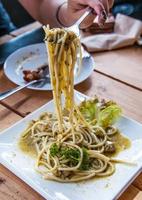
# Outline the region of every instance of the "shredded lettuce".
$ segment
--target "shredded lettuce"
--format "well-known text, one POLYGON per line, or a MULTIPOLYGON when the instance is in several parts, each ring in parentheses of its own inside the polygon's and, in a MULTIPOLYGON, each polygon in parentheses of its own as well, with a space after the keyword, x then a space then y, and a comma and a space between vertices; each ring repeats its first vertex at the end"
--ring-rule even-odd
POLYGON ((89 122, 96 120, 96 123, 101 126, 105 128, 106 127, 115 123, 116 121, 120 116, 122 112, 121 109, 115 102, 111 101, 107 101, 107 102, 103 100, 104 101, 99 101, 98 98, 96 98, 92 100, 87 100, 81 103, 79 107, 79 108, 85 119, 89 122))
POLYGON ((87 121, 91 121, 96 118, 97 118, 97 109, 98 109, 97 107, 98 99, 96 98, 92 100, 87 100, 82 102, 79 107, 80 110, 83 115, 87 121))
POLYGON ((105 108, 106 109, 101 110, 98 116, 98 120, 97 122, 100 126, 105 127, 106 127, 115 123, 120 116, 122 112, 120 107, 117 105, 111 105, 105 108))

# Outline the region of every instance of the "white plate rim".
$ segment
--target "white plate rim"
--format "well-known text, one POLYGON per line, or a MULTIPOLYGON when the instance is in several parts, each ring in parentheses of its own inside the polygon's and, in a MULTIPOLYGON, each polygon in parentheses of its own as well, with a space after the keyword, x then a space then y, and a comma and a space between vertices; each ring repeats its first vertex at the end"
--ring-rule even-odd
MULTIPOLYGON (((20 170, 15 171, 14 167, 12 167, 9 163, 4 161, 0 155, 0 163, 10 170, 12 172, 22 180, 26 183, 37 192, 42 196, 45 198, 46 195, 47 197, 47 193, 40 187, 35 184, 30 182, 31 180, 26 175, 22 175, 20 172, 20 170)), ((121 190, 120 189, 112 200, 114 200, 118 199, 121 195, 128 187, 133 181, 141 172, 142 168, 142 164, 138 171, 134 174, 133 175, 127 182, 121 190)), ((1 132, 0 131, 0 135, 4 134, 12 128, 17 125, 21 123, 27 118, 29 118, 41 110, 49 103, 54 100, 52 98, 52 100, 48 102, 34 111, 24 118, 19 120, 19 121, 15 123, 10 127, 6 129, 1 132)), ((127 119, 127 120, 137 124, 138 126, 139 124, 142 128, 142 124, 126 116, 122 115, 122 118, 127 119)), ((90 98, 90 97, 83 94, 75 90, 75 94, 80 96, 84 98, 90 98)), ((49 196, 51 200, 56 200, 50 196, 49 196)))
MULTIPOLYGON (((19 49, 18 49, 14 52, 8 56, 4 63, 4 68, 3 66, 5 76, 12 82, 15 84, 21 86, 19 85, 24 85, 24 83, 19 83, 12 79, 8 72, 7 71, 8 66, 10 61, 13 57, 14 56, 20 52, 22 51, 30 48, 31 50, 34 46, 34 48, 38 48, 44 46, 44 42, 40 43, 39 43, 28 45, 19 49)), ((90 71, 87 76, 84 76, 86 77, 81 79, 77 78, 77 81, 73 84, 76 85, 77 85, 86 80, 91 74, 94 70, 95 69, 95 65, 96 65, 93 57, 91 56, 89 57, 90 61, 92 64, 90 71)), ((43 87, 39 88, 33 87, 32 86, 28 86, 27 88, 33 90, 46 91, 50 91, 52 90, 51 85, 52 84, 48 84, 49 86, 49 88, 47 89, 41 88, 43 87)))

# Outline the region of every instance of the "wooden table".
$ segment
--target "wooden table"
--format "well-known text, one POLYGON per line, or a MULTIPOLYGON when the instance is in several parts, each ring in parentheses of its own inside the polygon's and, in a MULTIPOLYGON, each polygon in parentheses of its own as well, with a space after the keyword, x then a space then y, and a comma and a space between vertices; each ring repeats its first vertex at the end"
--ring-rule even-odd
MULTIPOLYGON (((92 74, 87 80, 75 87, 75 89, 87 95, 92 96, 97 95, 102 98, 112 99, 118 103, 123 108, 124 114, 142 123, 142 48, 138 47, 130 47, 124 49, 113 51, 101 53, 95 53, 94 58, 96 62, 96 66, 95 70, 92 74)), ((17 121, 21 119, 31 112, 38 108, 49 101, 52 97, 52 92, 42 92, 25 89, 12 96, 4 101, 0 102, 0 131, 12 125, 17 121)), ((0 200, 42 200, 43 198, 31 188, 21 180, 0 164, 0 200)), ((142 173, 136 179, 127 189, 118 200, 142 200, 142 173)), ((15 87, 15 84, 11 83, 5 76, 2 69, 0 71, 0 92, 15 87)), ((39 24, 35 23, 30 25, 32 26, 25 27, 17 31, 3 37, 3 43, 12 38, 28 30, 36 28, 40 26, 39 24)))

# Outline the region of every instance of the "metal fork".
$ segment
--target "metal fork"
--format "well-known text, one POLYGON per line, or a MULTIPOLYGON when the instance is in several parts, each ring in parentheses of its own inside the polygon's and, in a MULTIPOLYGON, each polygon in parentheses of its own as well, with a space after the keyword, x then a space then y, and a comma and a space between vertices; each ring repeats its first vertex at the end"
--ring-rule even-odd
POLYGON ((93 9, 89 7, 88 8, 84 14, 71 26, 65 29, 67 29, 67 30, 75 32, 77 36, 80 36, 79 27, 79 26, 88 15, 92 13, 93 9))
POLYGON ((38 80, 34 80, 22 86, 19 86, 15 88, 8 90, 4 92, 0 93, 0 101, 3 100, 17 92, 27 87, 32 85, 37 86, 38 86, 38 88, 43 86, 44 85, 48 82, 50 82, 50 80, 49 76, 45 77, 42 77, 42 78, 38 80))
MULTIPOLYGON (((65 29, 67 29, 67 30, 75 32, 78 37, 80 37, 80 35, 79 26, 88 15, 92 13, 93 9, 89 7, 88 8, 84 14, 71 26, 65 29)), ((82 58, 84 59, 92 57, 91 56, 87 51, 86 52, 82 46, 82 58)))
MULTIPOLYGON (((13 89, 8 90, 4 92, 0 93, 0 100, 3 100, 8 97, 21 90, 29 86, 34 84, 38 84, 41 83, 42 87, 46 82, 50 82, 50 80, 49 76, 47 77, 42 77, 41 79, 32 81, 22 86, 19 86, 13 89)), ((92 10, 92 8, 88 8, 88 10, 86 10, 86 12, 74 23, 76 24, 74 24, 68 28, 66 29, 72 31, 74 31, 79 37, 80 35, 79 30, 79 26, 88 15, 91 14, 92 10)), ((90 56, 90 54, 86 52, 86 55, 85 52, 83 58, 89 58, 90 56)))

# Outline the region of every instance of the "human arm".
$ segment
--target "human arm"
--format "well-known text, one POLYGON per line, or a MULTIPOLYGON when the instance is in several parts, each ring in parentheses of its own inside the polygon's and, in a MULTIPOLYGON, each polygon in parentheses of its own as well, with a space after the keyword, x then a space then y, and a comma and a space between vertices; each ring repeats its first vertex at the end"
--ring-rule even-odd
POLYGON ((48 24, 52 27, 60 26, 61 24, 58 22, 60 21, 64 26, 69 26, 75 22, 75 20, 79 18, 85 11, 88 6, 92 8, 93 8, 95 14, 91 15, 90 17, 92 22, 93 18, 97 15, 100 16, 99 21, 104 23, 105 19, 101 19, 104 17, 100 14, 105 10, 107 14, 108 12, 113 3, 113 0, 69 0, 64 4, 62 4, 66 1, 62 0, 29 0, 19 0, 19 1, 23 6, 31 15, 33 18, 39 21, 43 24, 48 24), (59 16, 59 20, 57 18, 57 12, 60 5, 62 5, 60 8, 58 18, 59 16))

